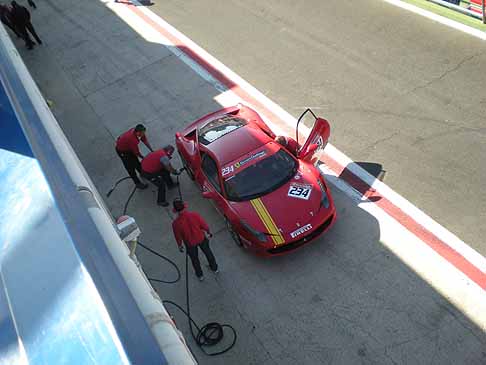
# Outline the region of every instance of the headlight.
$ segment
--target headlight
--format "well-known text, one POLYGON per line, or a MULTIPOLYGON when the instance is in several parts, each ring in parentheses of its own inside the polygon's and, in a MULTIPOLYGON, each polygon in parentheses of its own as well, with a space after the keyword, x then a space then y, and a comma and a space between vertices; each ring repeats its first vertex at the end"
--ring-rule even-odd
POLYGON ((320 207, 329 208, 330 204, 329 198, 325 188, 324 187, 324 186, 320 179, 317 179, 317 181, 320 187, 322 195, 321 196, 320 207))
POLYGON ((265 233, 263 232, 258 231, 252 227, 246 222, 242 220, 241 221, 242 226, 246 229, 244 230, 246 230, 254 236, 261 242, 267 242, 267 237, 265 233))

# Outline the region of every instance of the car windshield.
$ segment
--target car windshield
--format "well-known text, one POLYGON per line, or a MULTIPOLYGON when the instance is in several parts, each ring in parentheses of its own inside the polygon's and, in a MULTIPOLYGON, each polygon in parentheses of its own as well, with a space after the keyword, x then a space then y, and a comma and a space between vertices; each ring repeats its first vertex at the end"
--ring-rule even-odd
POLYGON ((224 116, 208 123, 202 127, 199 131, 199 140, 203 145, 208 145, 223 136, 247 124, 244 119, 233 117, 228 116, 224 116))
POLYGON ((280 149, 279 151, 265 159, 259 161, 225 180, 224 185, 228 201, 244 201, 257 198, 261 196, 269 193, 275 190, 284 184, 296 174, 299 163, 284 150, 280 149))

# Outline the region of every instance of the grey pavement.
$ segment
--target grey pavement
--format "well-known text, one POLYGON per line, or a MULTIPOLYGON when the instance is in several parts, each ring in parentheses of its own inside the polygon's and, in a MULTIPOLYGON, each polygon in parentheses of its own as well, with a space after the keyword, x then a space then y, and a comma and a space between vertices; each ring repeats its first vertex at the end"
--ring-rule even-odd
POLYGON ((381 164, 386 172, 384 182, 482 254, 486 256, 486 195, 484 189, 486 170, 483 159, 486 154, 486 72, 486 45, 484 41, 381 1, 308 0, 300 2, 289 0, 216 0, 188 1, 156 1, 151 9, 296 117, 309 105, 332 122, 331 142, 355 161, 381 164))
MULTIPOLYGON (((202 199, 196 187, 186 176, 181 175, 181 189, 190 206, 205 216, 215 234, 211 243, 222 271, 217 277, 207 272, 205 282, 198 283, 189 269, 192 312, 198 323, 217 321, 231 324, 238 331, 238 341, 234 349, 220 357, 206 357, 198 350, 190 337, 186 318, 168 306, 201 364, 439 364, 482 364, 486 362, 486 336, 471 321, 402 262, 380 242, 380 229, 376 220, 337 189, 332 189, 340 218, 330 232, 299 251, 278 258, 264 259, 249 254, 233 244, 220 216, 207 200, 202 199)), ((32 20, 45 44, 29 53, 18 40, 14 40, 44 96, 53 102, 52 111, 102 196, 118 178, 126 174, 113 148, 116 135, 138 122, 147 123, 149 139, 155 147, 173 141, 174 133, 189 122, 221 106, 213 98, 219 93, 183 64, 163 46, 149 42, 142 38, 99 1, 48 0, 40 2, 32 20)), ((177 252, 170 228, 171 211, 155 206, 155 188, 136 191, 127 212, 135 217, 143 232, 141 242, 171 257, 184 269, 184 256, 177 252)), ((176 274, 167 264, 140 250, 139 258, 149 276, 170 279, 176 274)), ((105 202, 114 216, 119 216, 133 186, 127 180, 105 202)), ((162 298, 185 303, 185 285, 181 282, 174 285, 157 284, 156 288, 162 298)), ((172 17, 182 16, 193 3, 170 2, 166 6, 181 5, 169 13, 172 17)), ((313 101, 304 81, 296 79, 295 90, 305 93, 298 100, 313 101)), ((213 10, 216 14, 226 11, 223 2, 217 1, 213 10)), ((291 57, 316 59, 319 55, 297 53, 291 57)), ((346 128, 354 130, 349 124, 335 128, 339 137, 346 128)), ((253 54, 241 50, 239 57, 253 60, 253 54)), ((392 100, 383 89, 384 104, 391 105, 392 100)), ((256 76, 246 78, 251 82, 262 81, 256 76)), ((373 8, 380 7, 372 2, 363 2, 373 8)), ((207 22, 208 28, 217 27, 213 22, 207 22)), ((275 85, 284 81, 275 76, 275 85)), ((345 76, 335 73, 334 80, 345 76)), ((170 191, 169 198, 175 197, 176 192, 170 191)), ((372 119, 373 114, 359 113, 372 119)), ((342 107, 349 98, 343 96, 342 107)), ((359 83, 352 90, 359 92, 359 83)), ((244 27, 238 21, 234 27, 244 27)))

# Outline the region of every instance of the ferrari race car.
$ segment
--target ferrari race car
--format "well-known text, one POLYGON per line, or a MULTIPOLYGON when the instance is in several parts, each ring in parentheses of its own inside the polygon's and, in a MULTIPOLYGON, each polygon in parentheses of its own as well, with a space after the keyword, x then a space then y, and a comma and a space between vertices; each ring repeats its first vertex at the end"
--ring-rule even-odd
POLYGON ((315 165, 316 155, 327 143, 330 133, 330 127, 328 121, 317 117, 308 108, 299 120, 308 112, 314 116, 314 124, 308 137, 302 146, 295 144, 298 148, 293 151, 276 142, 276 136, 255 110, 240 104, 204 116, 176 134, 176 145, 186 171, 201 189, 204 197, 212 200, 217 208, 223 215, 232 237, 237 244, 263 255, 276 255, 285 253, 306 244, 330 228, 336 219, 335 207, 324 177, 315 165))

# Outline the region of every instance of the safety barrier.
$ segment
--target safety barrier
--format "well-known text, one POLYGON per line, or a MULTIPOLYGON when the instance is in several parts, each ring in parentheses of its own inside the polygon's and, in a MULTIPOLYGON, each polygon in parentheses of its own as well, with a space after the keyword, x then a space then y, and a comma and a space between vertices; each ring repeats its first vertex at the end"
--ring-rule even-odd
POLYGON ((456 1, 450 0, 426 0, 432 2, 467 15, 477 18, 482 20, 483 24, 486 24, 486 20, 485 7, 486 0, 470 0, 466 1, 454 0, 456 1), (461 3, 463 3, 467 6, 461 6, 461 3))

